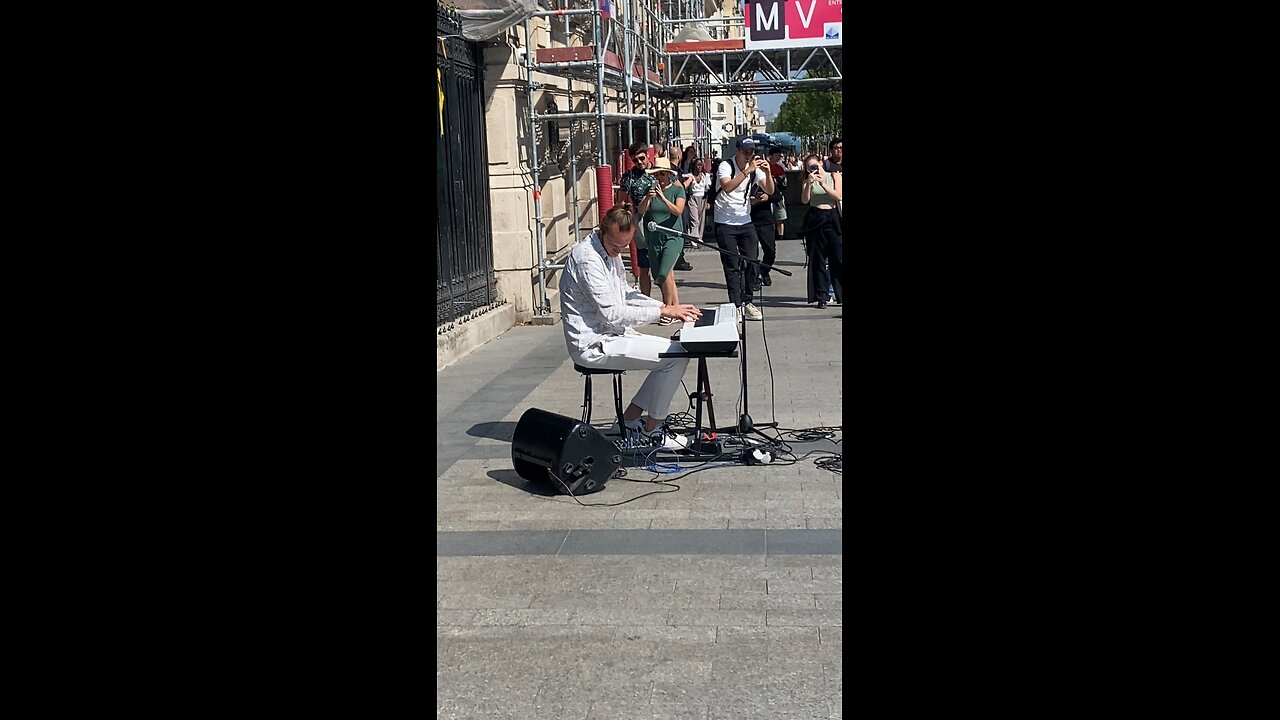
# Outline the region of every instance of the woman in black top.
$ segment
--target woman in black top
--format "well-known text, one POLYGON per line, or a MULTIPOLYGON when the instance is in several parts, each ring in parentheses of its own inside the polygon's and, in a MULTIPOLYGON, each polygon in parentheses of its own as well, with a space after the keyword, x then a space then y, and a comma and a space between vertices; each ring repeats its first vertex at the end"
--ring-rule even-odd
POLYGON ((828 173, 823 171, 820 157, 813 153, 804 159, 805 178, 801 193, 801 203, 810 206, 804 217, 802 232, 806 239, 808 254, 808 302, 816 302, 819 309, 825 308, 829 299, 828 286, 834 291, 836 303, 843 304, 843 263, 842 226, 837 204, 841 199, 842 190, 841 173, 828 173))

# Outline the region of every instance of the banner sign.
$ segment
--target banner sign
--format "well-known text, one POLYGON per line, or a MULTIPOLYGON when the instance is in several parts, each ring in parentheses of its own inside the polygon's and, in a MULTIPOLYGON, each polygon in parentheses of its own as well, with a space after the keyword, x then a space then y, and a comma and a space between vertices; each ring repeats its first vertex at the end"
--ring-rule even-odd
POLYGON ((743 11, 746 28, 745 49, 764 49, 827 46, 842 46, 842 0, 746 0, 743 11))

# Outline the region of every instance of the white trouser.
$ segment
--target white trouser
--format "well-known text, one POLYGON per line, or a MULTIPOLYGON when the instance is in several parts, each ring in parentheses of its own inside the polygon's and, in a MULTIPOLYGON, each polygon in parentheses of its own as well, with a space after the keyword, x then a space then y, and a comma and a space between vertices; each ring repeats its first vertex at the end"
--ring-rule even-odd
POLYGON ((580 366, 592 368, 651 371, 631 402, 646 411, 650 417, 659 420, 666 419, 672 399, 680 384, 688 364, 688 358, 660 358, 658 353, 671 352, 684 352, 681 345, 666 338, 639 334, 611 338, 591 347, 582 354, 571 353, 571 359, 580 366))

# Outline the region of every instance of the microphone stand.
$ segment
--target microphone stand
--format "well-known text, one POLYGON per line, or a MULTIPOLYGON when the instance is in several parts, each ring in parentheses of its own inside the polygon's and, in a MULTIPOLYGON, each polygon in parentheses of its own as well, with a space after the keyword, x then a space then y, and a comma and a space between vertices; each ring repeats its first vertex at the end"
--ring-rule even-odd
MULTIPOLYGON (((744 435, 758 427, 777 428, 777 423, 754 424, 749 414, 747 372, 747 344, 745 311, 741 321, 740 337, 742 348, 742 362, 741 377, 743 397, 743 412, 736 427, 729 429, 712 428, 716 432, 729 432, 736 431, 744 435)), ((726 250, 716 245, 710 244, 692 235, 672 230, 650 221, 654 226, 646 225, 646 232, 661 232, 666 234, 679 236, 696 244, 713 249, 724 255, 730 256, 755 265, 766 270, 776 272, 786 276, 793 276, 792 272, 745 256, 733 251, 726 250)))

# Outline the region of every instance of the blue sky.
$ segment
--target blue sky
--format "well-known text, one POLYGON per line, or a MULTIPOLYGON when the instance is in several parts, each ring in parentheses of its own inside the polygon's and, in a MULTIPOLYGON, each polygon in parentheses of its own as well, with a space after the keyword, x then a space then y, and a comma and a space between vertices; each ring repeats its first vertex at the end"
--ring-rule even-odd
POLYGON ((771 116, 776 116, 782 103, 789 95, 780 93, 778 94, 763 94, 758 96, 758 106, 761 112, 767 113, 771 116))

